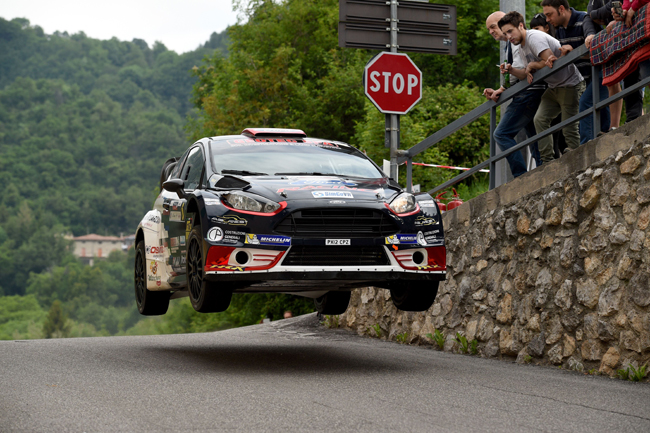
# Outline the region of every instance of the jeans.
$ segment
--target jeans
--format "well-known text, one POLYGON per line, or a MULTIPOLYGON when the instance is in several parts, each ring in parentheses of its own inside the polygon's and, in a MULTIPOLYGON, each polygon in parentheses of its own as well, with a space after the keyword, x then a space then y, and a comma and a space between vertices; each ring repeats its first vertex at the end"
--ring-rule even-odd
MULTIPOLYGON (((494 133, 494 138, 496 142, 503 151, 510 149, 517 144, 514 138, 520 131, 528 126, 534 117, 540 102, 544 90, 529 90, 520 94, 513 98, 494 133)), ((507 158, 513 177, 517 177, 527 172, 527 167, 521 152, 512 152, 507 158)), ((533 136, 527 130, 529 137, 533 136)))
MULTIPOLYGON (((623 98, 625 103, 626 117, 626 123, 634 120, 642 115, 643 107, 643 90, 641 89, 623 98)), ((629 87, 637 83, 642 79, 647 78, 650 74, 650 60, 645 60, 639 66, 639 68, 623 79, 623 88, 629 87)))
MULTIPOLYGON (((550 127, 551 123, 557 116, 560 111, 564 121, 578 114, 580 98, 586 86, 584 80, 575 86, 571 87, 562 87, 550 88, 545 91, 543 95, 538 109, 535 115, 534 120, 537 133, 541 133, 550 127)), ((562 131, 569 149, 575 149, 579 147, 580 143, 579 126, 577 121, 565 127, 562 131)), ((553 137, 550 135, 539 140, 538 143, 543 163, 549 162, 554 159, 554 154, 553 137)))
MULTIPOLYGON (((586 88, 579 101, 579 111, 581 112, 589 108, 593 107, 593 96, 592 87, 595 81, 597 86, 598 84, 599 101, 609 98, 609 93, 607 87, 602 85, 602 72, 598 70, 598 75, 596 79, 589 80, 586 88)), ((584 144, 589 141, 594 139, 593 132, 593 116, 591 115, 584 118, 579 121, 580 140, 580 144, 584 144)), ((610 127, 611 121, 609 107, 600 110, 600 131, 604 132, 608 132, 610 127)))

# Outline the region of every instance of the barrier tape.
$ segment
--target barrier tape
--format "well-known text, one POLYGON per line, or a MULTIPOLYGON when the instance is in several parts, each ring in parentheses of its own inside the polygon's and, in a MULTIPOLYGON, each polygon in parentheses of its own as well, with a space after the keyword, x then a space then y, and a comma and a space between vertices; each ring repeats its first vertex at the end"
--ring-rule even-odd
MULTIPOLYGON (((440 168, 451 169, 467 171, 471 169, 471 168, 458 167, 450 166, 439 165, 420 163, 415 163, 414 161, 413 165, 425 166, 430 167, 440 168)), ((478 171, 482 172, 489 173, 489 169, 481 169, 478 171)))

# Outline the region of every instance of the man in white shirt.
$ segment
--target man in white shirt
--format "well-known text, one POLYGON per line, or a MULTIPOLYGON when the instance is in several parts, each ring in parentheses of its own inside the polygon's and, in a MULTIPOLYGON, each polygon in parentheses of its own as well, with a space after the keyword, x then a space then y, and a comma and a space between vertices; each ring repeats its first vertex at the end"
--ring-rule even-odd
MULTIPOLYGON (((535 30, 527 30, 523 16, 516 11, 512 11, 503 16, 499 21, 498 25, 507 38, 512 44, 520 46, 520 56, 525 68, 516 68, 509 64, 505 69, 520 80, 527 79, 531 83, 533 79, 532 73, 546 66, 552 69, 554 60, 561 56, 560 43, 554 38, 546 33, 535 30)), ((571 64, 545 79, 548 88, 542 96, 540 105, 535 115, 534 120, 537 134, 549 128, 558 111, 562 113, 562 122, 579 113, 579 100, 585 89, 584 80, 575 65, 571 64)), ((562 129, 569 149, 575 149, 580 145, 579 126, 577 121, 562 129)), ((539 148, 543 163, 551 161, 554 156, 552 134, 538 141, 539 148)))
MULTIPOLYGON (((494 133, 494 137, 497 144, 503 151, 509 149, 517 144, 515 137, 524 128, 529 138, 536 134, 533 119, 546 86, 538 84, 515 96, 506 110, 502 113, 501 120, 494 133)), ((486 26, 491 36, 498 41, 506 41, 507 39, 498 26, 498 22, 506 13, 498 11, 491 14, 486 20, 486 26)), ((506 157, 514 178, 526 173, 527 167, 521 152, 515 152, 506 157)), ((518 53, 519 47, 508 43, 506 49, 508 62, 519 68, 525 67, 522 62, 518 53)), ((483 92, 486 98, 496 101, 505 89, 502 85, 498 90, 487 88, 483 92)), ((509 84, 514 86, 519 80, 511 75, 509 84)), ((537 143, 530 146, 532 154, 537 153, 537 143)))

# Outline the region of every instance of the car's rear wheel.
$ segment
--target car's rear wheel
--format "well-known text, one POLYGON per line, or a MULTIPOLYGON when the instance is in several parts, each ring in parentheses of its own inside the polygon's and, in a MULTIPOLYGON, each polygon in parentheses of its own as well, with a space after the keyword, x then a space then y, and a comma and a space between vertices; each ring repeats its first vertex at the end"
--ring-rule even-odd
POLYGON ((217 312, 225 311, 229 307, 231 299, 232 292, 228 290, 220 289, 214 284, 205 280, 205 261, 203 245, 204 241, 202 237, 201 228, 199 225, 195 225, 190 234, 187 252, 186 268, 189 297, 193 307, 196 311, 204 313, 217 312))
POLYGON ((134 272, 135 294, 136 303, 139 311, 142 315, 152 316, 165 314, 168 309, 171 291, 151 291, 147 289, 147 275, 146 268, 147 264, 146 260, 145 245, 143 239, 137 243, 136 247, 135 268, 134 272))
POLYGON ((342 314, 347 310, 351 295, 351 291, 331 291, 320 297, 314 299, 315 308, 319 313, 329 315, 337 315, 342 314))
POLYGON ((420 284, 412 286, 403 286, 391 287, 390 291, 392 301, 396 308, 405 311, 419 312, 428 310, 433 305, 438 291, 439 281, 434 281, 424 285, 420 284))

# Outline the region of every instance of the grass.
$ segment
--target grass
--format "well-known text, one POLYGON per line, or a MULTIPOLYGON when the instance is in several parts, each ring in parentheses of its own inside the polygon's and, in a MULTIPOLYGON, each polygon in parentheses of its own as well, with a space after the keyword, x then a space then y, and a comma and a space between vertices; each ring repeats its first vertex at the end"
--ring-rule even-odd
POLYGON ((335 316, 327 315, 325 317, 325 321, 324 323, 327 328, 338 328, 339 326, 339 316, 335 316))
POLYGON ((375 332, 376 336, 380 338, 381 336, 381 328, 379 324, 376 324, 372 326, 372 328, 375 332))
POLYGON ((624 369, 620 369, 616 371, 620 379, 638 382, 642 381, 647 375, 647 364, 637 368, 631 365, 624 369))
POLYGON ((402 344, 406 344, 408 340, 408 333, 406 332, 402 332, 404 333, 397 334, 396 337, 397 342, 401 343, 402 344))
POLYGON ((468 348, 469 343, 466 337, 458 332, 456 334, 455 340, 459 345, 459 352, 467 355, 468 351, 469 347, 468 348))
POLYGON ((439 330, 435 329, 433 334, 430 333, 426 334, 427 338, 428 338, 434 341, 441 350, 444 348, 445 338, 444 334, 439 330))

